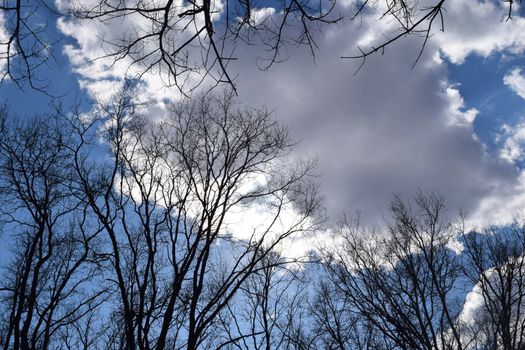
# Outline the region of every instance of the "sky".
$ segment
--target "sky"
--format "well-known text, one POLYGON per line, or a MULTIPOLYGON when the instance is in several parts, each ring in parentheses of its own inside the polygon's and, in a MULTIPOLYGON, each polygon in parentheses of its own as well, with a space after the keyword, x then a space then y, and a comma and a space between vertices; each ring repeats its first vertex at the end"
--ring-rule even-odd
MULTIPOLYGON (((257 68, 258 58, 268 55, 261 46, 240 46, 236 52, 236 60, 227 67, 235 78, 240 102, 253 106, 265 106, 289 127, 293 137, 301 141, 296 150, 297 156, 311 155, 319 158, 317 173, 328 214, 333 221, 343 214, 361 213, 370 222, 383 220, 393 193, 409 199, 418 189, 439 193, 445 200, 452 215, 463 208, 474 222, 505 224, 525 208, 525 23, 524 10, 515 5, 513 19, 506 22, 506 3, 495 1, 446 0, 445 32, 435 31, 416 65, 412 68, 422 44, 422 38, 407 37, 388 47, 384 53, 371 56, 358 72, 360 61, 340 57, 355 54, 358 46, 374 45, 392 31, 392 23, 378 21, 381 9, 368 11, 358 20, 327 27, 315 36, 318 46, 314 58, 306 47, 287 47, 287 60, 262 71, 257 68)), ((48 15, 49 36, 60 40, 52 48, 56 58, 40 71, 43 77, 48 77, 52 94, 61 97, 67 102, 74 99, 109 98, 130 72, 125 60, 113 66, 106 60, 92 60, 104 53, 99 37, 116 38, 130 28, 131 24, 122 19, 118 23, 80 22, 48 15)), ((8 103, 12 112, 21 115, 45 112, 52 100, 49 96, 26 88, 23 92, 8 81, 0 83, 0 99, 8 103)), ((166 88, 156 74, 145 74, 139 84, 142 99, 150 101, 147 113, 154 119, 162 114, 168 101, 178 102, 180 95, 174 88, 166 88)), ((341 8, 353 6, 352 0, 339 1, 341 8)), ((57 7, 64 7, 66 2, 56 0, 57 7)), ((279 16, 275 12, 265 11, 270 16, 279 16)))

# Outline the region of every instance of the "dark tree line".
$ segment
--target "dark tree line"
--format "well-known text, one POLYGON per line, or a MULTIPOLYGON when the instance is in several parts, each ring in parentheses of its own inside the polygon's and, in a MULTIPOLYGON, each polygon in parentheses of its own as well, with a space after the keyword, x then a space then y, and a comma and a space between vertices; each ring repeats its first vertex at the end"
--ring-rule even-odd
MULTIPOLYGON (((110 38, 100 37, 100 44, 104 49, 104 57, 112 58, 115 62, 125 60, 133 67, 137 78, 146 73, 155 73, 168 86, 174 86, 184 94, 188 94, 204 80, 220 84, 226 83, 235 89, 235 78, 228 67, 236 58, 236 47, 242 44, 263 46, 268 54, 258 63, 261 69, 267 69, 273 64, 287 59, 287 48, 298 45, 307 47, 314 56, 317 49, 316 38, 319 30, 344 20, 353 20, 371 9, 379 9, 379 19, 396 23, 398 30, 372 47, 357 48, 357 54, 352 58, 364 59, 377 52, 383 53, 387 46, 404 37, 412 35, 424 38, 422 49, 434 31, 445 30, 447 0, 423 2, 412 0, 359 1, 349 6, 337 4, 335 0, 312 1, 308 0, 286 0, 264 3, 248 0, 229 0, 222 2, 207 0, 198 1, 148 0, 117 1, 99 0, 61 2, 60 9, 50 0, 1 0, 0 5, 0 81, 7 78, 22 87, 27 81, 33 88, 46 92, 48 83, 39 77, 38 68, 48 63, 53 56, 52 44, 57 43, 57 38, 49 34, 48 28, 57 18, 104 23, 123 23, 129 19, 130 28, 119 37, 110 38)), ((521 4, 521 0, 503 0, 510 20, 515 2, 521 4)))
POLYGON ((73 185, 74 178, 67 148, 69 142, 57 123, 51 119, 45 123, 32 119, 22 122, 7 122, 7 109, 1 109, 0 117, 2 127, 0 142, 0 186, 2 239, 12 242, 12 252, 2 248, 3 259, 7 260, 3 266, 1 286, 2 312, 0 330, 1 348, 34 349, 49 348, 54 338, 59 337, 66 328, 91 314, 106 293, 105 289, 90 290, 98 272, 96 264, 87 264, 93 260, 92 250, 100 230, 95 227, 90 227, 87 208, 73 185))
POLYGON ((465 238, 465 250, 470 269, 466 269, 466 275, 477 284, 477 292, 481 297, 482 301, 477 330, 481 342, 486 344, 489 349, 523 349, 525 345, 525 296, 524 281, 525 226, 516 224, 508 228, 493 228, 486 231, 485 236, 469 235, 465 238))
POLYGON ((289 236, 309 231, 316 227, 316 216, 320 203, 314 186, 309 185, 308 177, 314 163, 308 160, 293 162, 288 155, 293 144, 283 126, 273 120, 266 111, 236 107, 230 95, 177 105, 162 122, 151 122, 142 117, 128 92, 122 92, 112 104, 103 106, 93 115, 61 113, 18 122, 2 110, 0 187, 2 238, 9 242, 10 252, 2 252, 9 264, 2 266, 0 339, 4 349, 96 348, 121 349, 191 349, 217 347, 232 340, 220 336, 222 320, 230 314, 233 303, 257 278, 291 262, 275 258, 281 242, 289 236), (237 213, 252 206, 264 211, 268 219, 256 227, 245 227, 243 232, 233 232, 237 213), (282 217, 293 205, 294 217, 282 217))
POLYGON ((397 197, 392 201, 390 210, 392 217, 385 232, 370 231, 360 228, 358 220, 347 221, 342 226, 339 237, 342 241, 340 247, 326 253, 324 267, 326 275, 318 290, 319 301, 314 305, 315 312, 322 321, 323 327, 321 334, 329 349, 522 349, 525 338, 524 288, 525 234, 523 221, 517 221, 507 227, 487 228, 479 232, 465 232, 462 219, 454 220, 447 218, 443 200, 437 195, 418 193, 413 202, 413 206, 397 197))
POLYGON ((2 241, 0 293, 0 346, 4 349, 438 349, 523 349, 525 340, 525 277, 524 272, 525 230, 522 220, 505 227, 488 227, 479 231, 466 232, 462 218, 448 218, 443 200, 436 195, 418 193, 412 201, 393 199, 390 209, 391 217, 384 228, 373 230, 360 226, 359 219, 345 220, 324 242, 333 241, 305 258, 293 259, 282 252, 282 244, 290 238, 322 231, 322 202, 310 178, 314 164, 311 160, 293 161, 291 154, 294 144, 281 124, 273 120, 265 110, 237 106, 231 94, 202 98, 174 106, 156 121, 141 116, 141 106, 134 104, 133 88, 122 91, 114 101, 85 114, 77 110, 65 112, 58 108, 48 115, 18 120, 4 107, 0 113, 0 237, 2 241), (265 219, 257 223, 248 213, 253 209, 264 212, 265 219))

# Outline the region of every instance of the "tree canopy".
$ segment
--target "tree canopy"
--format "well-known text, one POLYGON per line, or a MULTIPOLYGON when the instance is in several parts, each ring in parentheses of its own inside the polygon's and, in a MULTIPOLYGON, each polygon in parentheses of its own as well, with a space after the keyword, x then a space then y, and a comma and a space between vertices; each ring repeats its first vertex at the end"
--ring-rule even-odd
MULTIPOLYGON (((433 32, 445 29, 447 0, 419 1, 413 0, 338 2, 334 0, 286 0, 261 3, 253 0, 229 0, 223 1, 201 0, 196 1, 150 0, 116 1, 97 0, 64 2, 44 0, 3 0, 0 9, 0 69, 2 80, 9 79, 21 87, 26 83, 37 90, 46 91, 47 81, 41 79, 38 72, 41 65, 52 64, 52 47, 61 39, 49 33, 54 21, 60 19, 101 22, 106 24, 130 21, 131 25, 126 31, 111 38, 99 37, 104 52, 101 56, 112 58, 114 62, 125 60, 129 63, 130 78, 137 78, 147 73, 156 73, 166 86, 174 86, 184 94, 188 94, 205 80, 215 84, 227 84, 235 89, 235 80, 229 66, 236 60, 236 48, 240 45, 262 45, 267 52, 258 66, 262 69, 268 69, 271 65, 286 59, 286 48, 297 45, 308 47, 313 56, 317 50, 316 39, 317 32, 328 26, 356 19, 374 9, 379 15, 378 22, 394 22, 398 28, 395 32, 387 35, 382 42, 370 47, 356 47, 356 54, 345 58, 365 59, 370 55, 378 52, 382 53, 387 46, 408 35, 424 37, 422 51, 433 32)), ((508 10, 507 20, 511 19, 514 0, 504 0, 508 10)))

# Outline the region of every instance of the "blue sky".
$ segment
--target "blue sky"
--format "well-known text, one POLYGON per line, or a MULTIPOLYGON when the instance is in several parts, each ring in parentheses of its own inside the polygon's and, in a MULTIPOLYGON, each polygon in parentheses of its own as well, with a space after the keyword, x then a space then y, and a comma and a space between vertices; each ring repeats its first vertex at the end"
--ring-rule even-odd
MULTIPOLYGON (((452 211, 465 207, 475 217, 501 220, 525 207, 525 159, 520 152, 525 140, 525 99, 504 82, 513 70, 525 68, 525 21, 523 8, 516 7, 513 20, 505 22, 506 6, 502 2, 446 0, 445 33, 434 33, 417 66, 410 69, 422 42, 411 36, 386 49, 385 55, 371 56, 358 74, 353 75, 360 62, 339 58, 356 52, 357 45, 373 45, 394 31, 390 23, 378 21, 381 9, 367 11, 360 20, 326 28, 317 38, 318 50, 314 61, 305 47, 288 47, 289 59, 263 72, 257 68, 257 60, 266 54, 261 46, 239 46, 235 60, 229 67, 236 80, 240 101, 255 106, 266 106, 288 125, 294 137, 301 141, 296 155, 310 154, 318 157, 322 190, 326 195, 328 212, 334 219, 342 214, 361 211, 372 220, 380 220, 393 193, 411 196, 418 188, 442 194, 452 211)), ((109 59, 96 59, 104 53, 100 38, 118 39, 135 24, 125 20, 117 22, 81 22, 44 13, 40 19, 48 23, 48 39, 58 41, 53 47, 55 58, 39 74, 50 83, 50 94, 61 97, 66 106, 76 98, 82 100, 86 112, 93 97, 105 102, 134 72, 126 58, 112 67, 109 59)), ((138 84, 141 99, 148 102, 144 113, 156 119, 165 114, 167 104, 181 101, 177 89, 165 87, 156 74, 146 74, 138 84)), ((46 111, 53 98, 27 88, 21 91, 8 81, 0 83, 0 97, 10 105, 11 111, 22 116, 46 111)), ((350 0, 339 2, 342 7, 354 4, 350 0)), ((57 1, 58 6, 67 6, 66 2, 57 1)))
POLYGON ((9 104, 11 111, 21 115, 30 115, 36 113, 44 113, 49 111, 49 106, 51 102, 61 100, 67 103, 78 96, 79 100, 84 100, 88 97, 83 90, 79 88, 77 77, 73 74, 71 65, 68 59, 64 54, 64 45, 76 43, 74 39, 65 35, 57 28, 57 24, 58 17, 54 14, 41 8, 41 11, 36 12, 31 21, 37 22, 46 23, 45 38, 49 43, 53 43, 51 51, 52 57, 48 60, 47 64, 37 71, 37 76, 42 85, 47 85, 46 90, 51 96, 35 90, 30 87, 27 82, 23 84, 21 89, 16 86, 12 82, 6 81, 0 82, 0 93, 1 99, 9 104))
POLYGON ((449 74, 449 80, 456 85, 465 101, 466 108, 476 108, 479 112, 474 123, 474 130, 483 142, 493 151, 498 151, 498 145, 495 141, 495 137, 500 131, 501 125, 505 123, 513 125, 518 123, 525 115, 525 104, 523 99, 503 83, 504 77, 511 70, 516 67, 525 67, 525 57, 521 56, 505 58, 500 54, 495 54, 487 58, 476 55, 469 56, 463 64, 457 65, 448 62, 449 74))

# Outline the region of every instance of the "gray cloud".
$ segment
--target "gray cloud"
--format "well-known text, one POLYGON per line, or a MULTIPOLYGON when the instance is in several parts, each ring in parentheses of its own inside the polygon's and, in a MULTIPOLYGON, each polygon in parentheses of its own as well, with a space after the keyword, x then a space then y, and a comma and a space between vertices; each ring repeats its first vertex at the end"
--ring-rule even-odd
POLYGON ((453 212, 461 207, 475 213, 481 201, 496 194, 503 188, 513 188, 518 185, 520 172, 509 162, 503 160, 496 154, 488 154, 483 144, 474 136, 471 122, 457 122, 458 115, 469 121, 476 113, 460 109, 462 101, 457 91, 446 83, 447 71, 445 64, 435 59, 438 48, 434 43, 429 46, 414 70, 410 70, 411 60, 415 58, 421 42, 412 40, 405 40, 390 48, 384 56, 377 55, 369 59, 357 75, 353 74, 359 62, 338 59, 341 52, 355 43, 351 38, 357 37, 349 26, 329 32, 329 40, 322 43, 315 64, 301 48, 290 53, 290 61, 272 67, 269 71, 253 73, 252 63, 257 53, 250 52, 240 57, 239 76, 239 90, 243 101, 253 105, 265 105, 289 125, 295 137, 302 140, 300 151, 319 155, 322 189, 326 195, 329 212, 334 219, 343 212, 363 211, 365 217, 374 221, 380 219, 394 192, 410 197, 419 188, 442 194, 453 212))
MULTIPOLYGON (((384 56, 377 55, 369 58, 357 75, 353 75, 360 62, 340 59, 341 55, 355 54, 357 44, 372 43, 384 39, 382 33, 391 31, 391 23, 375 21, 378 15, 372 11, 360 20, 331 28, 318 36, 319 51, 314 63, 305 47, 288 48, 289 60, 263 72, 256 69, 255 62, 258 56, 268 57, 263 47, 251 46, 238 50, 238 60, 231 62, 232 75, 238 74, 238 89, 242 101, 255 106, 265 105, 290 126, 294 136, 302 141, 298 153, 318 154, 322 186, 332 219, 343 212, 350 213, 360 210, 373 221, 380 218, 394 192, 409 196, 418 188, 435 191, 443 195, 452 211, 460 207, 487 215, 506 202, 505 211, 512 211, 525 205, 525 176, 511 161, 503 159, 497 151, 489 153, 473 132, 472 121, 476 114, 475 109, 465 110, 460 93, 447 83, 447 67, 440 58, 440 52, 459 64, 470 54, 490 55, 495 51, 509 50, 516 53, 523 52, 525 19, 516 16, 513 21, 504 23, 499 13, 506 10, 488 2, 447 0, 446 32, 434 36, 414 70, 409 69, 423 43, 413 38, 401 41, 388 48, 384 56), (465 25, 466 15, 470 25, 465 25)), ((101 48, 93 45, 91 32, 98 30, 112 34, 108 28, 91 28, 101 23, 83 27, 74 22, 62 22, 59 29, 78 40, 78 47, 67 46, 66 50, 84 87, 92 94, 105 94, 114 89, 115 79, 123 78, 127 72, 126 67, 117 65, 109 73, 107 63, 92 60, 101 48)), ((157 103, 160 110, 164 108, 162 101, 177 95, 165 88, 156 75, 146 75, 142 84, 145 98, 157 103)))

